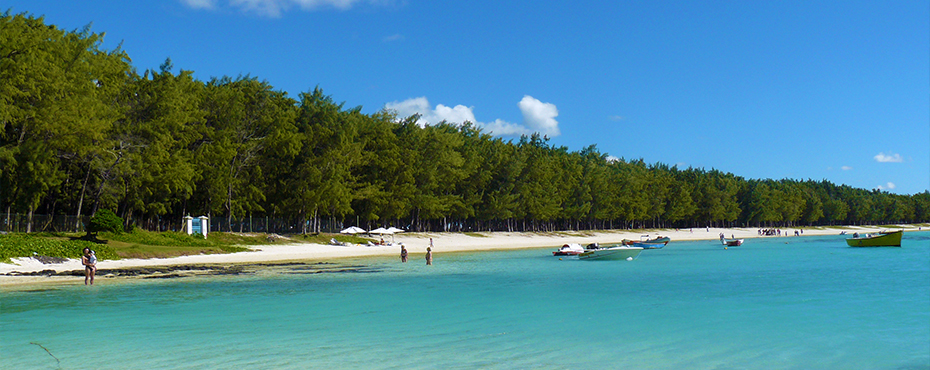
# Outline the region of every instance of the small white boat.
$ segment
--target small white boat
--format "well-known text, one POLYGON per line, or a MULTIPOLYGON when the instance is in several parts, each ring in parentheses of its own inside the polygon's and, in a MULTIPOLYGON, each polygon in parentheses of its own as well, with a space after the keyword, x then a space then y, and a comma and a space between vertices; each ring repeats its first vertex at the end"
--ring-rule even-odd
POLYGON ((633 260, 645 249, 641 247, 637 247, 621 245, 610 246, 612 247, 603 248, 597 247, 585 250, 585 252, 578 255, 579 259, 592 259, 615 260, 633 260))
POLYGON ((734 246, 740 246, 744 243, 744 239, 738 239, 734 238, 728 239, 721 233, 720 236, 720 240, 723 246, 724 245, 726 250, 726 247, 734 246))
POLYGON ((721 239, 722 244, 726 247, 735 246, 740 246, 744 243, 744 239, 721 239))

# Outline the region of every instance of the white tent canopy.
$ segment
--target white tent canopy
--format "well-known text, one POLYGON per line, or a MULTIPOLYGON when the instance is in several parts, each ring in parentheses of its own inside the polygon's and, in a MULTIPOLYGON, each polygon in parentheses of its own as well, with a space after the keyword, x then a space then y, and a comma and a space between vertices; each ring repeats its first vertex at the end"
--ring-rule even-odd
POLYGON ((356 226, 353 226, 340 231, 340 233, 345 234, 357 234, 364 233, 367 231, 363 229, 356 226))
POLYGON ((404 230, 399 228, 391 227, 387 229, 386 229, 382 227, 377 228, 379 229, 375 229, 368 232, 371 234, 378 234, 382 235, 387 234, 391 235, 391 242, 393 245, 394 241, 394 234, 397 233, 404 232, 404 230))
POLYGON ((389 230, 382 227, 379 227, 379 228, 372 230, 369 231, 370 234, 382 234, 380 235, 387 234, 393 234, 393 232, 389 231, 389 230))

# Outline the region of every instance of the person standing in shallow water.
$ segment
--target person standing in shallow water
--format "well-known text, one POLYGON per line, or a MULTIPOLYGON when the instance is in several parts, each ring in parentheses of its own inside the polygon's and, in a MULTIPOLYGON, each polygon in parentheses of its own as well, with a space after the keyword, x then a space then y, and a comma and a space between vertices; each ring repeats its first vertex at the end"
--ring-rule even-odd
POLYGON ((401 259, 403 263, 407 262, 408 257, 408 253, 406 249, 405 250, 405 246, 401 245, 401 259))
POLYGON ((427 248, 426 257, 426 265, 432 265, 432 255, 431 248, 429 247, 427 248))
POLYGON ((85 267, 85 285, 93 285, 95 275, 96 267, 95 268, 96 261, 96 257, 92 255, 92 251, 88 248, 83 249, 82 263, 85 267))

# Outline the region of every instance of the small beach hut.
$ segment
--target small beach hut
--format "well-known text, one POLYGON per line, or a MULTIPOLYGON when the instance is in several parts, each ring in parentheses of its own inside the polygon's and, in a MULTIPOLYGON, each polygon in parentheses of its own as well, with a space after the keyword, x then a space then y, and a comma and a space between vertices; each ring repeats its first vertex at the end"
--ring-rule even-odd
POLYGON ((190 235, 197 234, 201 234, 205 238, 206 238, 210 228, 209 219, 207 216, 192 217, 188 215, 183 218, 183 228, 186 233, 190 235))

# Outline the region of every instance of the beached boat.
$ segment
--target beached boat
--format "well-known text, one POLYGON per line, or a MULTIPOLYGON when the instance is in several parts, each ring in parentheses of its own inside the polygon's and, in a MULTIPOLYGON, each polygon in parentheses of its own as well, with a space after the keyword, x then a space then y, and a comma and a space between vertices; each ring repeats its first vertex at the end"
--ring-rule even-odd
POLYGON ((637 241, 625 239, 622 242, 623 245, 638 247, 645 249, 660 249, 667 245, 670 241, 669 237, 658 236, 652 239, 648 239, 648 235, 642 236, 640 241, 637 241))
POLYGON ((604 248, 597 247, 595 248, 587 249, 582 253, 578 255, 578 259, 591 259, 614 260, 631 260, 636 258, 645 248, 623 245, 615 245, 615 246, 604 248))
POLYGON ((581 245, 576 243, 570 244, 565 244, 558 250, 552 252, 554 256, 560 256, 579 255, 585 251, 581 245))
POLYGON ((877 234, 872 234, 874 235, 867 234, 861 237, 856 232, 853 236, 853 238, 846 239, 847 244, 851 247, 881 247, 885 246, 900 247, 903 233, 903 229, 896 231, 883 231, 877 234))

